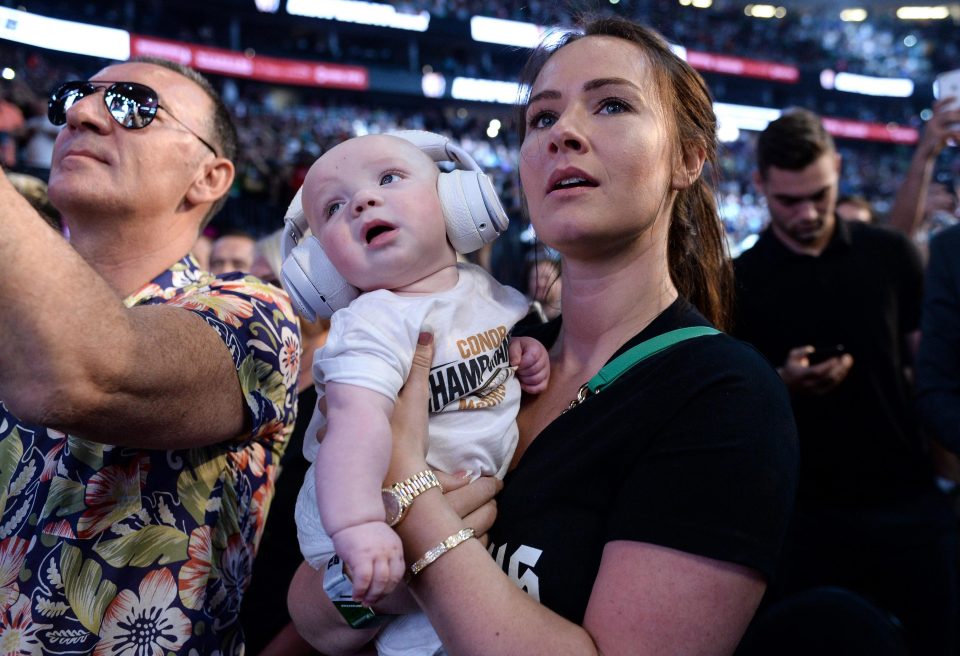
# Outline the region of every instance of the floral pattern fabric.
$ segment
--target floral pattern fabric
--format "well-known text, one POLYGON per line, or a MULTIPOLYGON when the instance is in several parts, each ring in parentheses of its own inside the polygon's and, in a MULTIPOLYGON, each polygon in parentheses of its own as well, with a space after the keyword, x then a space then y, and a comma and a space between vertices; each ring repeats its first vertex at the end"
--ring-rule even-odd
MULTIPOLYGON (((288 299, 280 289, 239 273, 216 277, 201 271, 189 255, 125 301, 127 306, 162 303, 182 307, 198 314, 217 332, 232 353, 251 420, 252 432, 236 442, 179 450, 146 450, 91 442, 47 428, 23 424, 0 403, 0 644, 3 654, 72 654, 159 656, 170 654, 213 656, 240 655, 244 650, 238 614, 272 495, 277 466, 294 423, 300 347, 297 324, 288 299)), ((157 412, 164 412, 163 399, 157 398, 157 412)))

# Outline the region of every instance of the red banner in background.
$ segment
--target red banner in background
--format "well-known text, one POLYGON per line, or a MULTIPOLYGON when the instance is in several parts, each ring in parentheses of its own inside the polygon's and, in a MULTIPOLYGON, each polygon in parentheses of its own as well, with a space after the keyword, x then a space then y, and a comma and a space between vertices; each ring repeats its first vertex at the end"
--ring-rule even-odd
POLYGON ((835 137, 903 144, 915 144, 919 138, 919 131, 914 128, 901 126, 894 124, 884 124, 824 117, 823 122, 825 129, 835 137))
POLYGON ((738 76, 744 76, 781 82, 798 83, 800 76, 799 68, 793 66, 744 58, 710 53, 686 50, 686 58, 690 66, 698 70, 738 76))
POLYGON ((311 62, 251 55, 240 52, 148 37, 131 34, 130 57, 145 56, 158 57, 175 61, 207 73, 260 80, 266 82, 359 90, 367 90, 369 86, 369 72, 365 67, 311 62))
MULTIPOLYGON (((366 67, 320 63, 250 55, 240 52, 136 35, 131 35, 130 56, 150 56, 164 58, 190 66, 207 73, 258 80, 263 82, 356 90, 369 90, 369 71, 366 67)), ((794 67, 747 59, 686 51, 688 62, 696 68, 715 72, 777 80, 783 82, 797 82, 800 72, 794 67)), ((915 144, 920 136, 916 129, 892 124, 874 123, 825 117, 823 121, 827 130, 836 137, 903 144, 915 144)))

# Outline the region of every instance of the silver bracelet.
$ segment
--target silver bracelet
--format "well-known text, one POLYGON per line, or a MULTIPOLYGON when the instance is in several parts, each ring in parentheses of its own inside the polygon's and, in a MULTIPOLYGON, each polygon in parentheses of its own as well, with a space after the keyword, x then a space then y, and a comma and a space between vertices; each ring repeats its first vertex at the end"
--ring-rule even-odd
POLYGON ((423 557, 410 566, 410 571, 412 575, 416 575, 425 568, 436 560, 441 556, 460 544, 469 539, 475 537, 475 532, 473 528, 465 528, 450 536, 434 547, 427 551, 423 557))

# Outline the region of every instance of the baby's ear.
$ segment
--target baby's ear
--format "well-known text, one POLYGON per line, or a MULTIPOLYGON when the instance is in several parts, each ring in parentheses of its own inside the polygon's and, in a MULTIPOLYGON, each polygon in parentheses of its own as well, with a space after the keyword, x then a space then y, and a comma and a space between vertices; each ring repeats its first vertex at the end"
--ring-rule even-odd
POLYGON ((671 190, 681 190, 690 187, 700 176, 706 156, 706 152, 705 148, 699 145, 689 145, 682 151, 681 155, 675 163, 671 183, 671 190))

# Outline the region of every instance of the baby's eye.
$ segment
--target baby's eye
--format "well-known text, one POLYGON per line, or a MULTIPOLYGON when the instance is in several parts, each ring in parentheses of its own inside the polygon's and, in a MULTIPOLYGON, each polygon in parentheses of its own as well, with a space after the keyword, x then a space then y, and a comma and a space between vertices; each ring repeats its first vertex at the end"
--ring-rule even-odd
POLYGON ((399 176, 393 173, 387 173, 382 176, 380 180, 380 185, 382 186, 387 185, 399 179, 399 176))
POLYGON ((339 211, 343 204, 342 202, 335 202, 330 204, 327 208, 327 216, 328 218, 332 217, 335 213, 339 211))
POLYGON ((536 114, 531 117, 528 124, 530 128, 538 129, 549 128, 556 122, 556 117, 553 113, 544 111, 536 114))

